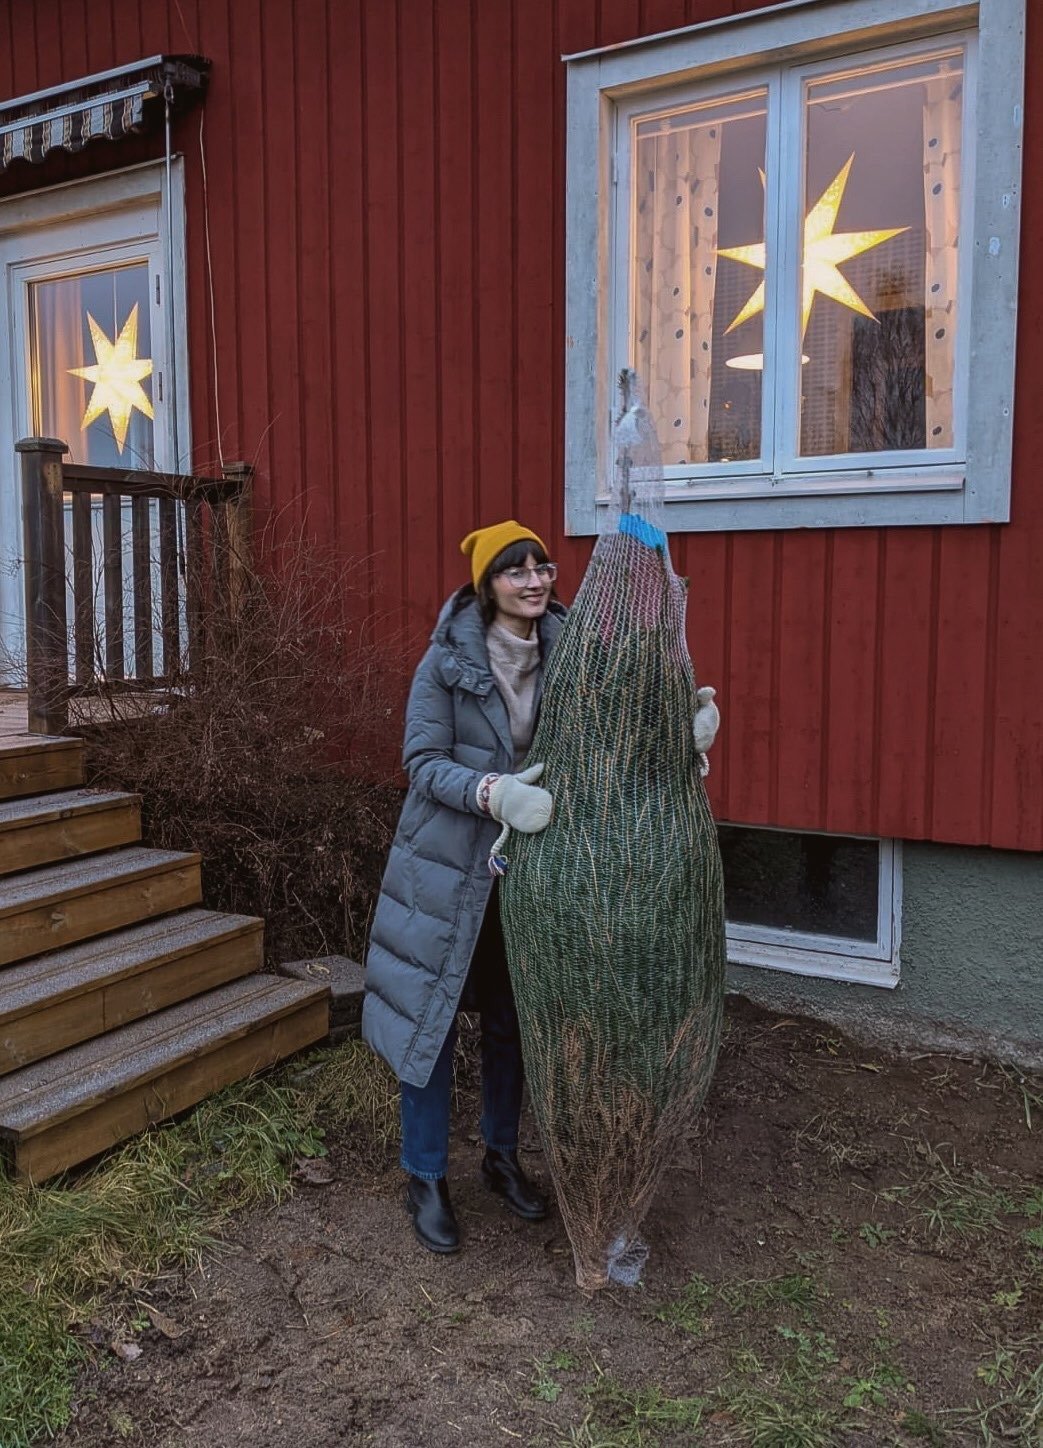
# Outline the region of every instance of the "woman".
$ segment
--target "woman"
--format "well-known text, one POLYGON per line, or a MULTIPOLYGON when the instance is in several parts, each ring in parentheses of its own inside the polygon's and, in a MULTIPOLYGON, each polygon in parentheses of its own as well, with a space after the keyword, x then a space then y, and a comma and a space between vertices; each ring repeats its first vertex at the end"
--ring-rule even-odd
MULTIPOLYGON (((401 1083, 402 1165, 407 1174, 406 1203, 419 1241, 432 1252, 455 1253, 461 1242, 447 1184, 450 1104, 456 1014, 462 1003, 481 1016, 483 1180, 515 1213, 528 1220, 541 1220, 548 1208, 517 1160, 523 1073, 520 1040, 488 856, 502 825, 531 834, 548 826, 553 806, 551 795, 537 784, 543 764, 522 768, 534 732, 544 662, 560 631, 566 612, 552 595, 557 569, 537 534, 511 520, 471 532, 460 545, 470 562, 473 581, 448 599, 413 681, 407 707, 403 760, 410 782, 375 913, 367 962, 363 1035, 396 1073, 401 1083)), ((697 747, 707 749, 716 731, 717 712, 706 689, 707 706, 696 715, 697 747)))

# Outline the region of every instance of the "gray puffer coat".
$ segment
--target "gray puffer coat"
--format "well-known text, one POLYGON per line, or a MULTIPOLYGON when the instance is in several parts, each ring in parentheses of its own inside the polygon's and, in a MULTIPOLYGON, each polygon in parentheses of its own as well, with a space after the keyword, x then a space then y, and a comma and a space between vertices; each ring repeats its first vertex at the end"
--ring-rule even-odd
MULTIPOLYGON (((411 781, 388 861, 372 926, 367 963, 362 1035, 403 1081, 419 1087, 426 1085, 457 1010, 492 887, 486 861, 500 827, 477 807, 477 786, 485 773, 512 771, 514 758, 508 713, 489 668, 485 629, 474 590, 469 584, 451 597, 443 608, 429 647, 414 676, 407 707, 403 762, 411 781)), ((538 625, 543 660, 556 641, 566 610, 554 601, 538 625)))

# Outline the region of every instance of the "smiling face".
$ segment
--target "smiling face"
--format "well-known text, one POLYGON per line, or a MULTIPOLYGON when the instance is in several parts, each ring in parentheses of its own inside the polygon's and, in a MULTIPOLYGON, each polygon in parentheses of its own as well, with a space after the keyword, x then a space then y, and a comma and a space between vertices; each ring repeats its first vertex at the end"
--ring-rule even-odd
POLYGON ((537 567, 546 560, 529 549, 522 561, 492 575, 490 579, 490 589, 496 620, 513 631, 526 635, 531 631, 532 623, 546 613, 553 586, 553 579, 541 579, 536 572, 537 567))
POLYGON ((533 622, 547 612, 553 587, 553 578, 540 578, 535 569, 549 561, 540 547, 515 544, 496 559, 482 591, 491 606, 491 618, 525 639, 532 631, 533 622))

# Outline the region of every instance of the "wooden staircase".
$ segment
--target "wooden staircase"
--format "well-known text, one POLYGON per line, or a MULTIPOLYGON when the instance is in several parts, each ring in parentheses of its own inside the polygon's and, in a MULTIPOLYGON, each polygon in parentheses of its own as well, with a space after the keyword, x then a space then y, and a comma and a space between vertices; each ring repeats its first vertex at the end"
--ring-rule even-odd
POLYGON ((263 921, 201 909, 200 856, 145 848, 140 843, 140 805, 137 796, 83 788, 83 746, 79 740, 24 734, 0 735, 0 1158, 14 1175, 40 1181, 197 1102, 214 1090, 249 1075, 327 1036, 329 988, 257 974, 262 961, 263 921))

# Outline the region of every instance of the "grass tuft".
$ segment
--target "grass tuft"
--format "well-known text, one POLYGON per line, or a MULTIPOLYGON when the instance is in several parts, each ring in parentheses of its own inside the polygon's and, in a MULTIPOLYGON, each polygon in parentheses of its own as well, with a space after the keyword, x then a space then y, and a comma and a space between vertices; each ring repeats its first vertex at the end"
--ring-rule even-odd
POLYGON ((757 1279, 722 1285, 720 1292, 721 1300, 735 1312, 787 1308, 803 1315, 810 1313, 817 1304, 818 1291, 812 1277, 802 1274, 791 1274, 767 1279, 757 1279))
POLYGON ((50 1304, 27 1291, 5 1284, 0 1296, 0 1389, 0 1442, 7 1448, 26 1448, 43 1433, 52 1436, 69 1422, 72 1387, 75 1372, 83 1356, 83 1350, 67 1330, 60 1313, 50 1310, 50 1304))
POLYGON ((590 1408, 586 1418, 569 1441, 580 1448, 642 1448, 657 1443, 661 1433, 693 1434, 700 1428, 708 1401, 700 1396, 672 1397, 657 1386, 626 1388, 611 1376, 599 1373, 597 1380, 585 1390, 590 1401, 590 1408))
POLYGON ((1028 1077, 1001 1065, 1000 1074, 1007 1087, 1019 1099, 1026 1130, 1032 1131, 1043 1116, 1043 1083, 1037 1078, 1028 1077))
MULTIPOLYGON (((731 1314, 732 1326, 741 1330, 740 1344, 730 1351, 727 1370, 701 1400, 706 1419, 714 1425, 715 1442, 743 1444, 756 1448, 822 1448, 849 1440, 849 1435, 878 1429, 885 1420, 893 1421, 914 1389, 905 1370, 892 1357, 899 1344, 882 1331, 890 1325, 887 1312, 877 1309, 878 1334, 873 1340, 872 1360, 853 1363, 833 1337, 815 1323, 814 1314, 831 1295, 808 1274, 789 1275, 715 1284, 696 1274, 677 1296, 657 1307, 655 1319, 701 1337, 711 1347, 720 1312, 731 1314)), ((585 1424, 600 1431, 614 1426, 600 1411, 585 1424)), ((655 1443, 648 1420, 641 1420, 645 1439, 621 1438, 621 1442, 655 1443)))
POLYGON ((910 1409, 901 1414, 899 1418, 899 1425, 907 1436, 915 1440, 926 1442, 929 1448, 941 1448, 949 1441, 945 1430, 924 1412, 916 1409, 910 1409))
POLYGON ((696 1274, 691 1277, 677 1297, 661 1304, 653 1314, 656 1320, 678 1327, 695 1336, 701 1336, 707 1328, 707 1317, 715 1296, 715 1289, 702 1275, 696 1274))
POLYGON ((788 1389, 784 1383, 758 1383, 748 1382, 718 1390, 718 1400, 741 1431, 731 1439, 758 1448, 827 1448, 842 1440, 838 1435, 843 1424, 836 1411, 810 1394, 788 1389))
POLYGON ((953 1234, 977 1238, 992 1232, 1003 1232, 1008 1227, 1005 1219, 1013 1216, 1032 1217, 1040 1211, 1040 1192, 1038 1188, 1029 1189, 1019 1182, 1001 1186, 979 1170, 961 1171, 955 1164, 953 1169, 931 1148, 926 1148, 927 1167, 912 1184, 893 1187, 882 1193, 884 1200, 913 1207, 930 1232, 940 1238, 953 1234))
POLYGON ((984 1447, 1011 1442, 1031 1448, 1043 1445, 1043 1335, 1037 1334, 1026 1339, 997 1347, 993 1355, 978 1367, 978 1378, 1001 1396, 989 1404, 979 1401, 966 1426, 974 1426, 984 1447))

